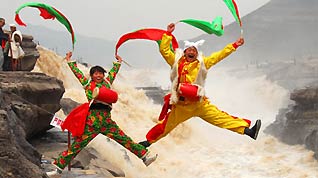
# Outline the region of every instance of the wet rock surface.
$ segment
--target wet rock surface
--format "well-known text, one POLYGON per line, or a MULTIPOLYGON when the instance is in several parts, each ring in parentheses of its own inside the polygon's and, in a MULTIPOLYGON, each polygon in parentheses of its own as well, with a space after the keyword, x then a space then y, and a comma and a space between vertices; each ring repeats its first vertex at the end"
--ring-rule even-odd
POLYGON ((281 109, 280 112, 276 118, 275 122, 268 126, 265 130, 265 132, 275 136, 285 143, 293 145, 298 144, 303 144, 309 149, 315 152, 315 158, 318 159, 318 86, 312 86, 307 88, 296 90, 290 94, 290 99, 296 102, 287 108, 281 109))
POLYGON ((0 175, 4 177, 26 177, 47 177, 40 166, 41 162, 41 153, 36 150, 34 146, 29 143, 28 140, 37 135, 41 134, 52 127, 49 124, 52 118, 52 114, 59 110, 60 106, 59 102, 64 92, 64 88, 61 81, 58 80, 40 73, 22 72, 0 72, 0 155, 0 175))

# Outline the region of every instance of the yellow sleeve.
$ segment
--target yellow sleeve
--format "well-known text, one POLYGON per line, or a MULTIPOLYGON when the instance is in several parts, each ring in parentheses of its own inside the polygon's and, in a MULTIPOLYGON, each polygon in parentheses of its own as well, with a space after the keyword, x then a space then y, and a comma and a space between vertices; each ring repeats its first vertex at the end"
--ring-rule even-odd
POLYGON ((159 48, 160 50, 160 52, 163 57, 170 66, 173 66, 175 59, 175 55, 173 51, 171 50, 170 45, 172 40, 172 36, 165 34, 163 34, 159 48))
POLYGON ((220 61, 225 58, 233 52, 237 50, 233 47, 233 45, 232 44, 228 44, 225 48, 217 52, 212 53, 210 56, 206 57, 204 57, 204 63, 207 69, 211 68, 214 65, 220 61))

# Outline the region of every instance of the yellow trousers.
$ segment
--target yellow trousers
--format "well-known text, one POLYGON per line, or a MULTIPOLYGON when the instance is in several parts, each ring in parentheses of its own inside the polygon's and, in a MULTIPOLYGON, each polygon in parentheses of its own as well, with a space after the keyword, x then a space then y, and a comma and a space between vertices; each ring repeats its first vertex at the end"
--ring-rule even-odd
POLYGON ((148 142, 153 143, 165 136, 171 131, 179 124, 193 117, 199 117, 209 123, 218 127, 230 130, 238 133, 243 134, 245 128, 250 126, 250 122, 249 120, 232 116, 225 112, 220 110, 215 106, 211 104, 209 100, 206 97, 203 101, 199 102, 191 102, 187 103, 180 100, 176 105, 172 105, 170 113, 169 111, 163 120, 162 120, 149 131, 146 136, 148 142))

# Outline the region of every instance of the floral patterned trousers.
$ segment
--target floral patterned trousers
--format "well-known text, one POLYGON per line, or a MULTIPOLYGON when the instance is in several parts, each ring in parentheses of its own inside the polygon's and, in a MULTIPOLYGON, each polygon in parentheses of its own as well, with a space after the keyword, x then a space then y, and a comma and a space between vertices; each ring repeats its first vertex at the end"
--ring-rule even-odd
POLYGON ((70 148, 60 154, 53 164, 57 165, 59 168, 64 169, 87 144, 100 133, 101 133, 110 138, 114 140, 126 148, 138 157, 140 158, 147 153, 147 149, 143 146, 134 142, 130 137, 125 134, 111 118, 110 111, 104 110, 90 110, 87 118, 85 127, 84 132, 82 136, 74 137, 74 140, 70 148))

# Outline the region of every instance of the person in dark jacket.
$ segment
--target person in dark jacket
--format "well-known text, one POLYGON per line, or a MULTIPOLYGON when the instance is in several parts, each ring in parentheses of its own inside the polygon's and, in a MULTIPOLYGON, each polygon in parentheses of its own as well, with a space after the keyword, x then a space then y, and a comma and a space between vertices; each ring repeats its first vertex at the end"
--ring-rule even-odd
POLYGON ((4 70, 3 69, 4 57, 3 51, 5 47, 5 45, 8 39, 7 35, 3 32, 3 29, 2 29, 5 24, 5 20, 4 18, 0 18, 0 41, 1 45, 0 56, 0 71, 4 70))

